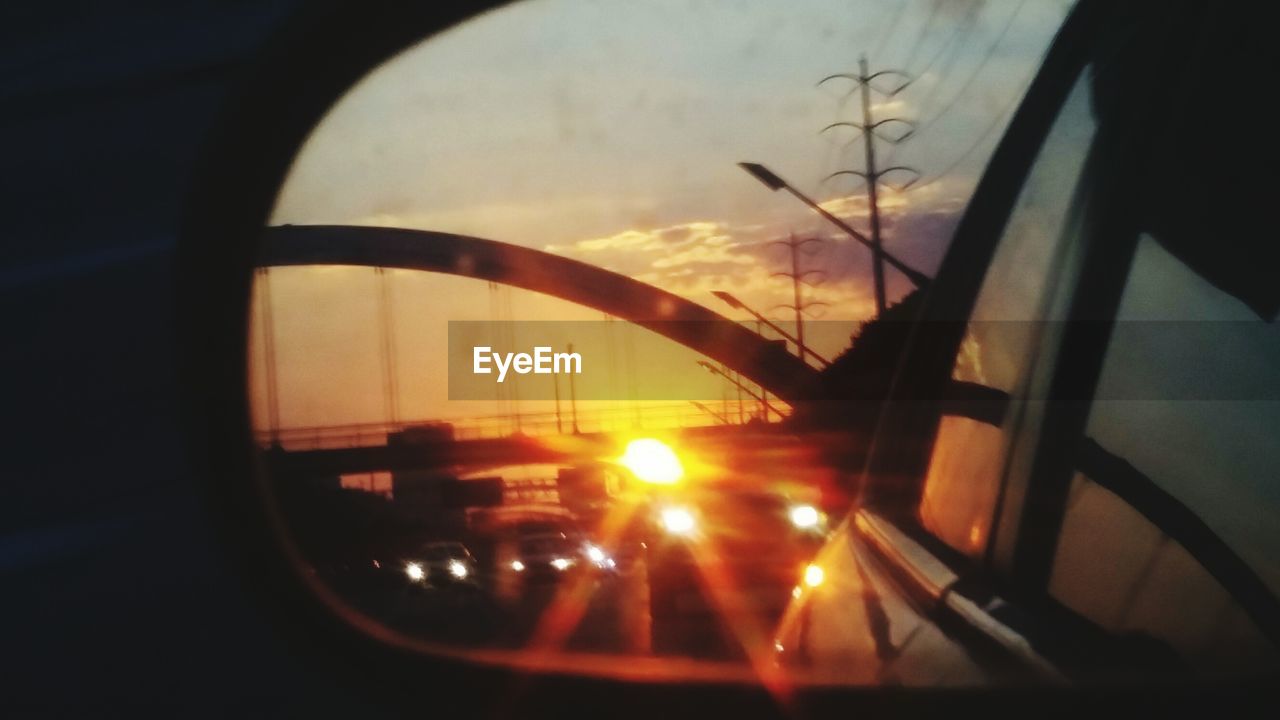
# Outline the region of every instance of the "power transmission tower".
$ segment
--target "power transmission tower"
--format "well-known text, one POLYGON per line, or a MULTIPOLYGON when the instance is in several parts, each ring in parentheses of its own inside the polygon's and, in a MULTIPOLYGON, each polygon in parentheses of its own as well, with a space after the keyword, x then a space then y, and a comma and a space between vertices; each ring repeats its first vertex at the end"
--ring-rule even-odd
POLYGON ((820 238, 798 238, 792 233, 787 240, 774 241, 771 245, 779 245, 787 247, 789 251, 791 268, 790 272, 776 272, 771 275, 790 278, 793 286, 793 303, 776 306, 794 311, 796 324, 796 340, 798 355, 802 362, 807 362, 806 356, 811 354, 804 342, 803 316, 807 308, 828 305, 828 303, 817 301, 803 301, 802 285, 806 283, 805 278, 810 275, 826 275, 822 270, 813 270, 803 271, 800 267, 800 249, 807 244, 821 242, 820 238))
POLYGON ((877 317, 883 314, 886 306, 886 295, 884 271, 885 254, 883 250, 878 189, 882 177, 894 172, 908 172, 914 177, 905 184, 894 188, 901 192, 921 177, 919 171, 906 166, 896 165, 881 169, 876 164, 876 138, 894 145, 905 141, 914 131, 914 123, 898 117, 874 119, 871 98, 871 91, 890 99, 908 86, 912 79, 900 70, 883 70, 869 74, 866 56, 859 58, 858 74, 844 73, 832 75, 819 81, 819 85, 838 78, 854 81, 855 85, 851 92, 861 90, 861 122, 844 121, 833 123, 822 129, 822 133, 837 127, 850 127, 859 131, 863 138, 864 154, 864 170, 845 169, 831 174, 827 179, 843 175, 854 175, 862 178, 867 185, 871 244, 873 256, 872 266, 877 317), (889 91, 872 86, 874 80, 887 76, 897 76, 904 79, 901 84, 889 91), (901 123, 907 127, 906 131, 895 137, 881 133, 880 128, 891 123, 901 123))

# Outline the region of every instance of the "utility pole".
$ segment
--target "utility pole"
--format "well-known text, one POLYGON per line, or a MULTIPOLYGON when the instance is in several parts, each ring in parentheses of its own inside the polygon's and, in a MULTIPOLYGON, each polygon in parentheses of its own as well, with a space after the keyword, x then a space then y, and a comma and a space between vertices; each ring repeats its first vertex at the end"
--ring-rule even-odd
POLYGON ((806 244, 821 242, 819 238, 808 238, 798 239, 792 232, 787 240, 777 241, 770 244, 786 246, 789 250, 791 268, 790 272, 775 272, 772 276, 791 278, 793 289, 793 303, 789 305, 785 304, 778 306, 787 309, 792 309, 795 315, 796 327, 795 339, 798 347, 798 356, 802 362, 807 362, 806 357, 809 353, 804 341, 803 317, 805 308, 828 304, 820 301, 803 302, 802 287, 808 275, 825 275, 824 271, 816 270, 801 271, 800 266, 800 249, 806 244))
MULTIPOLYGON (((767 391, 763 385, 759 385, 761 394, 760 403, 760 415, 762 422, 768 423, 769 419, 767 400, 767 391)), ((763 338, 763 318, 756 318, 756 334, 763 338)))
MULTIPOLYGON (((573 373, 569 373, 571 417, 572 432, 576 435, 580 433, 576 405, 576 387, 573 373)), ((571 356, 573 352, 573 343, 567 344, 567 351, 571 356)))
POLYGON ((264 347, 265 376, 268 416, 268 426, 270 443, 273 447, 279 445, 280 420, 278 391, 272 294, 270 283, 270 268, 258 268, 258 276, 260 284, 260 297, 262 305, 262 328, 264 347))
POLYGON ((735 371, 735 385, 737 389, 737 406, 738 424, 745 424, 745 418, 743 400, 743 394, 742 390, 743 386, 741 380, 741 374, 735 371))
MULTIPOLYGON (((868 190, 873 261, 873 277, 877 316, 883 314, 886 304, 886 299, 882 244, 877 191, 875 155, 875 146, 871 132, 863 132, 866 176, 871 179, 868 183, 868 190)), ((871 111, 870 85, 866 78, 868 73, 866 57, 862 56, 859 61, 860 76, 864 80, 860 83, 863 124, 864 129, 872 126, 871 111)))
MULTIPOLYGON (((799 346, 799 339, 795 337, 729 293, 724 291, 714 290, 712 294, 734 308, 742 310, 751 315, 756 320, 756 334, 762 338, 764 337, 762 326, 766 326, 782 337, 785 346, 785 341, 789 340, 799 346)), ((816 358, 823 367, 829 366, 831 362, 809 348, 807 352, 808 356, 816 358)))
MULTIPOLYGON (((754 400, 760 401, 766 407, 766 412, 771 411, 782 419, 786 417, 781 411, 776 408, 761 395, 753 391, 748 387, 736 380, 735 378, 706 360, 698 360, 697 364, 705 370, 713 374, 719 375, 730 383, 735 384, 741 391, 754 400)), ((728 413, 726 408, 725 415, 727 419, 728 413)))
POLYGON ((563 434, 560 395, 558 377, 558 373, 552 373, 555 408, 555 414, 557 434, 563 434))
POLYGON ((819 85, 835 78, 840 78, 855 81, 855 89, 860 90, 862 123, 837 122, 822 128, 824 132, 836 127, 851 127, 861 132, 864 148, 864 171, 842 170, 832 174, 828 179, 841 175, 855 175, 862 178, 867 186, 870 228, 870 245, 872 252, 872 267, 877 318, 883 313, 887 304, 884 272, 885 254, 883 249, 880 214, 878 202, 878 187, 881 177, 892 172, 905 172, 913 174, 911 181, 894 189, 901 191, 919 179, 920 172, 905 166, 892 166, 882 170, 877 167, 875 139, 881 139, 895 145, 907 139, 914 131, 914 124, 904 119, 893 117, 877 120, 873 118, 871 95, 873 81, 880 77, 895 75, 906 79, 893 90, 883 91, 876 89, 876 93, 891 98, 909 85, 911 80, 905 73, 895 70, 885 70, 870 74, 865 55, 859 58, 859 70, 857 74, 836 74, 819 81, 819 85), (901 123, 907 126, 907 131, 895 137, 882 135, 878 128, 889 123, 901 123))
POLYGON ((379 286, 379 304, 381 347, 383 362, 385 400, 391 426, 399 426, 398 383, 396 356, 397 352, 394 335, 394 310, 388 278, 384 268, 378 266, 375 270, 379 286))

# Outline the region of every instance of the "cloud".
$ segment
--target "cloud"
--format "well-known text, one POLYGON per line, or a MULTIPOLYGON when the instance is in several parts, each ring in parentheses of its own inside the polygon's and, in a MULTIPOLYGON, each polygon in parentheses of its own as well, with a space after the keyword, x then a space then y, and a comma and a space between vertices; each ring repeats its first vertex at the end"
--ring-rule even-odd
MULTIPOLYGON (((605 236, 546 246, 546 250, 598 265, 683 296, 722 312, 731 312, 710 294, 715 290, 729 290, 751 306, 763 310, 793 302, 792 282, 776 273, 790 270, 788 252, 775 243, 788 229, 759 225, 736 226, 722 221, 698 220, 658 228, 633 228, 605 236)), ((815 282, 802 290, 807 299, 828 304, 825 315, 832 318, 864 318, 873 312, 871 260, 867 248, 835 229, 818 224, 820 243, 808 246, 801 257, 801 269, 822 271, 807 278, 815 282)), ((889 190, 882 194, 881 211, 885 247, 898 258, 928 274, 935 272, 963 207, 940 193, 900 193, 889 190)), ((825 201, 822 206, 857 227, 867 228, 868 211, 866 195, 852 194, 825 201)), ((891 268, 887 271, 889 295, 896 298, 912 289, 908 280, 891 268)))
POLYGON ((730 241, 725 224, 713 221, 696 221, 655 229, 630 229, 608 236, 584 239, 566 244, 549 244, 544 249, 551 253, 581 255, 613 250, 624 249, 642 252, 666 252, 676 247, 697 244, 723 245, 730 241))

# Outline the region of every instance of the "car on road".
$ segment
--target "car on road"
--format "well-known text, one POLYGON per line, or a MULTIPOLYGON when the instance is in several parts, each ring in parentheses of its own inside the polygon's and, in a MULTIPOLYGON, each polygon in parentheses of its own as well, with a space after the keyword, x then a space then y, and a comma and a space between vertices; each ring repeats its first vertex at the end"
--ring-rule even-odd
POLYGON ((651 516, 644 544, 653 650, 659 654, 736 655, 744 650, 740 645, 745 633, 758 636, 778 620, 827 533, 825 514, 812 504, 795 502, 774 491, 735 487, 733 483, 693 483, 676 491, 655 494, 649 507, 651 516))
POLYGON ((402 566, 406 579, 415 586, 435 588, 478 588, 479 582, 476 562, 468 548, 460 541, 436 541, 425 544, 420 550, 403 559, 402 566))
POLYGON ((545 531, 522 535, 513 542, 511 553, 505 563, 506 567, 520 576, 527 583, 533 584, 557 582, 573 574, 588 570, 611 572, 616 569, 616 562, 598 545, 571 530, 545 531))

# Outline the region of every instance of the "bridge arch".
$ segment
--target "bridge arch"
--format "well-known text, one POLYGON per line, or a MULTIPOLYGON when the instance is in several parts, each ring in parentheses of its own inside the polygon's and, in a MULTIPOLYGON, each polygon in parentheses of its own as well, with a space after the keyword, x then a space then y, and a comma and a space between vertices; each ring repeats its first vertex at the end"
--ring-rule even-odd
POLYGON ((679 296, 618 273, 544 251, 486 239, 441 232, 366 226, 324 225, 282 225, 265 229, 258 257, 259 266, 342 265, 399 268, 458 275, 520 287, 590 307, 652 330, 731 368, 790 403, 814 398, 819 373, 780 346, 715 312, 679 296))

